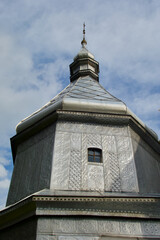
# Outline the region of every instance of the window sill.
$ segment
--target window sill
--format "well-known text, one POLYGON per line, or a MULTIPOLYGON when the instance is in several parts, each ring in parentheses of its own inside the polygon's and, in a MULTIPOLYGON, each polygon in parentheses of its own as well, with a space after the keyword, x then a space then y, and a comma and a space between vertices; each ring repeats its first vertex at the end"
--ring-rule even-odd
POLYGON ((103 166, 103 162, 99 163, 95 162, 88 162, 88 165, 94 165, 103 166))

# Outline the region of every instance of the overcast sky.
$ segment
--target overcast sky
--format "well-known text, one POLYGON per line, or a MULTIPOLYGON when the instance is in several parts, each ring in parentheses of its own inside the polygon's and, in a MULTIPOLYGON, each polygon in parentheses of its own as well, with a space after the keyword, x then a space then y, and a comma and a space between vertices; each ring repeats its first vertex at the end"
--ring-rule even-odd
POLYGON ((61 90, 69 84, 69 65, 80 49, 80 43, 82 39, 82 27, 84 20, 86 24, 86 38, 88 43, 87 48, 94 54, 95 58, 100 64, 100 82, 109 92, 125 102, 132 111, 160 136, 160 113, 158 110, 160 107, 160 0, 84 0, 34 0, 0 0, 0 114, 0 204, 0 208, 5 206, 6 197, 13 168, 10 147, 10 137, 15 136, 15 127, 17 123, 45 104, 57 94, 61 90))

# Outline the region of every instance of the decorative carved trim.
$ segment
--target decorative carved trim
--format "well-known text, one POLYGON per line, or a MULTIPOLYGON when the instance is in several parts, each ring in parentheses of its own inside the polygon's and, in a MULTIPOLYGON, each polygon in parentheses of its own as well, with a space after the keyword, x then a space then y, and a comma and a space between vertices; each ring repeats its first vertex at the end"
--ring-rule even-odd
POLYGON ((158 198, 126 198, 113 198, 115 197, 110 198, 102 197, 104 198, 96 197, 64 197, 60 197, 54 196, 56 197, 44 196, 33 196, 32 199, 34 201, 63 201, 74 202, 92 202, 90 201, 99 202, 155 202, 153 203, 159 202, 160 204, 160 199, 158 198))
POLYGON ((134 218, 142 218, 149 219, 156 218, 160 219, 160 199, 150 198, 118 198, 112 197, 114 198, 90 197, 62 197, 35 196, 31 199, 36 202, 37 208, 37 214, 39 215, 43 214, 56 215, 79 215, 98 216, 98 217, 102 216, 106 216, 134 218))

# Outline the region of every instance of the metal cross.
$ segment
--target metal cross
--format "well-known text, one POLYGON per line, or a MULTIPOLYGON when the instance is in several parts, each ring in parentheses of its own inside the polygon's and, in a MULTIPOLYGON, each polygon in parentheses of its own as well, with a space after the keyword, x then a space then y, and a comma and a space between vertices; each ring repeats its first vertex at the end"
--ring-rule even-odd
POLYGON ((86 47, 84 46, 87 45, 87 41, 85 39, 85 22, 83 25, 83 40, 81 41, 82 47, 86 47))

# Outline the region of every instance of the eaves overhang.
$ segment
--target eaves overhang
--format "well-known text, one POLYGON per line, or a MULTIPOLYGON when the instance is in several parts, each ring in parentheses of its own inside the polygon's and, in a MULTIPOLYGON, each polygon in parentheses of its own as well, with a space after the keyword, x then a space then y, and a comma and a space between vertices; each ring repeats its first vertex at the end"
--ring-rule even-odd
POLYGON ((160 220, 160 196, 143 196, 139 195, 135 196, 126 196, 121 194, 117 194, 117 196, 113 196, 108 193, 103 196, 97 193, 90 194, 86 192, 65 191, 57 193, 50 190, 44 189, 12 205, 11 205, 0 211, 0 230, 2 230, 27 219, 33 217, 51 217, 55 218, 58 216, 62 216, 69 217, 73 216, 78 217, 78 216, 103 217, 125 218, 144 219, 153 219, 160 220))
POLYGON ((120 102, 108 101, 110 102, 92 100, 71 98, 67 97, 62 99, 54 104, 49 106, 38 112, 38 114, 33 114, 19 123, 16 128, 17 133, 19 133, 23 131, 27 128, 31 126, 40 120, 44 118, 57 110, 61 110, 76 111, 81 112, 100 113, 106 113, 120 114, 129 115, 131 116, 141 125, 158 141, 158 137, 156 133, 155 133, 149 128, 122 102, 120 102))
POLYGON ((69 98, 64 98, 54 104, 49 106, 38 112, 38 114, 33 114, 19 123, 16 128, 17 133, 19 133, 37 122, 53 112, 57 110, 64 110, 75 111, 92 112, 97 113, 95 112, 102 113, 115 113, 126 114, 126 107, 123 103, 119 102, 111 102, 107 103, 103 101, 100 102, 98 101, 83 99, 70 98, 68 97, 69 98))

